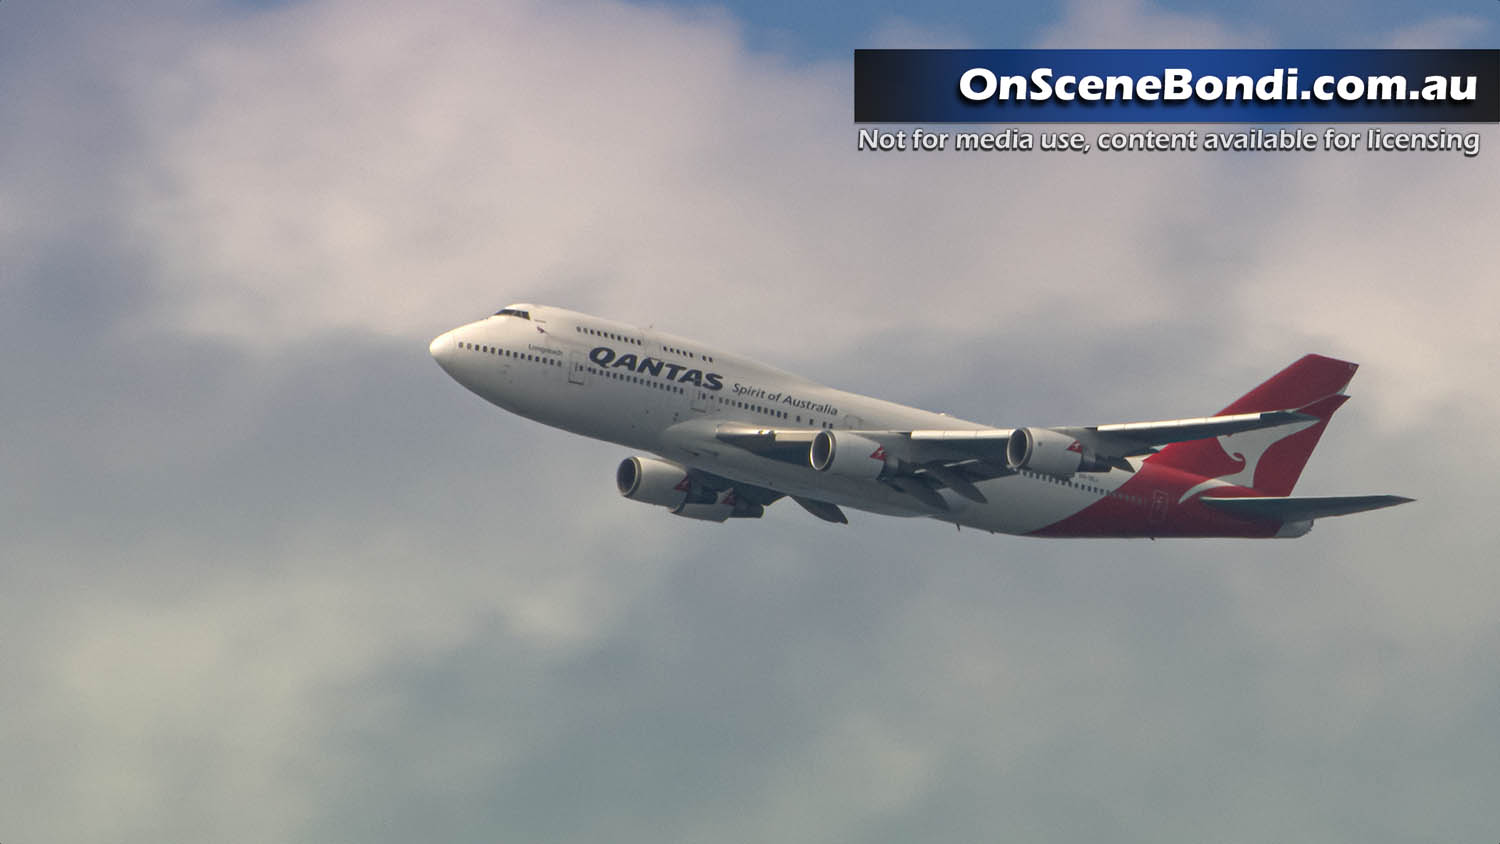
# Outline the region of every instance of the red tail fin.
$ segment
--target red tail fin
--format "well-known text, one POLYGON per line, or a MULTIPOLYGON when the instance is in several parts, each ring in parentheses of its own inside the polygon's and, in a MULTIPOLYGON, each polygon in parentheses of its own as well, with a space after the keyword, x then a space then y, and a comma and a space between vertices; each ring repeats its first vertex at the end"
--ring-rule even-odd
POLYGON ((1305 422, 1214 438, 1172 444, 1147 461, 1250 487, 1269 496, 1288 496, 1334 412, 1348 397, 1340 394, 1355 374, 1358 365, 1309 353, 1220 411, 1217 415, 1295 409, 1315 418, 1305 422))

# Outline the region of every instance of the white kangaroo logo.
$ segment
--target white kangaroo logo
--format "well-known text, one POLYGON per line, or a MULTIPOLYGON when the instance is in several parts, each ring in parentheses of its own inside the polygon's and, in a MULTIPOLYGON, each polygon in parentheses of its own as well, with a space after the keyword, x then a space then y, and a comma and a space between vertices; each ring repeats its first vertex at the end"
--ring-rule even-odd
POLYGON ((1260 461, 1269 448, 1286 437, 1312 426, 1322 420, 1312 419, 1294 422, 1274 427, 1245 431, 1217 437, 1218 443, 1228 457, 1243 464, 1238 471, 1206 480, 1188 489, 1179 500, 1179 504, 1207 488, 1233 485, 1251 487, 1260 461))

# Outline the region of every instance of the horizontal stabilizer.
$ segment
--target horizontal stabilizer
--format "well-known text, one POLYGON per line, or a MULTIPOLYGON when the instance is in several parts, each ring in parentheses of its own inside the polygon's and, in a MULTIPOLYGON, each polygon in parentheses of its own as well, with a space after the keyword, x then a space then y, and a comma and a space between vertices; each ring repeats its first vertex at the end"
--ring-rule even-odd
POLYGON ((1368 495, 1362 496, 1304 497, 1201 497, 1201 502, 1235 516, 1286 522, 1307 521, 1319 518, 1344 515, 1403 504, 1414 499, 1392 495, 1368 495))

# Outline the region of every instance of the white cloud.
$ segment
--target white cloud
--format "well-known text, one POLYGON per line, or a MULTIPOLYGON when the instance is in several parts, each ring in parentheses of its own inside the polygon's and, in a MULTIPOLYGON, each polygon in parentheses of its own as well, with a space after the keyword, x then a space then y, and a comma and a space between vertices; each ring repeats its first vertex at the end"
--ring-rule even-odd
POLYGON ((979 47, 971 33, 947 30, 918 22, 905 17, 893 15, 882 19, 860 43, 860 48, 877 49, 962 49, 979 47))
MULTIPOLYGON (((1410 429, 1432 420, 1434 410, 1453 398, 1477 405, 1480 413, 1493 419, 1500 410, 1493 398, 1472 387, 1484 378, 1482 361, 1493 355, 1494 343, 1488 325, 1500 306, 1500 296, 1488 280, 1499 251, 1492 238, 1493 221, 1500 219, 1500 199, 1483 187, 1497 176, 1495 156, 1465 157, 1458 152, 1394 153, 1313 153, 1288 178, 1287 199, 1276 221, 1262 232, 1264 246, 1237 292, 1252 320, 1274 327, 1280 335, 1325 336, 1336 352, 1366 364, 1353 387, 1376 409, 1380 427, 1410 429)), ((1444 127, 1448 131, 1479 132, 1487 146, 1500 140, 1491 127, 1444 127)), ((1438 127, 1416 127, 1404 131, 1436 131, 1438 127)), ((1362 133, 1362 126, 1342 129, 1362 133)))
POLYGON ((1425 20, 1397 31, 1387 41, 1387 47, 1398 49, 1433 49, 1477 47, 1483 35, 1491 28, 1489 22, 1482 18, 1470 15, 1444 15, 1425 20))
POLYGON ((664 12, 591 4, 564 7, 457 3, 440 7, 325 3, 298 7, 235 28, 206 30, 173 62, 137 77, 150 153, 132 211, 172 290, 163 319, 253 343, 277 342, 342 325, 407 336, 431 332, 505 300, 551 300, 658 322, 689 334, 731 307, 741 316, 739 336, 771 347, 792 344, 813 324, 834 344, 852 343, 889 322, 892 306, 968 334, 1058 311, 1093 326, 1158 319, 1172 283, 1158 241, 1181 203, 1210 204, 1222 161, 1098 155, 1067 162, 1038 153, 982 156, 880 155, 854 152, 842 67, 788 68, 773 58, 746 53, 729 27, 714 21, 683 21, 664 12), (788 323, 788 308, 808 317, 788 323))
POLYGON ((1096 0, 1073 0, 1066 4, 1065 15, 1044 34, 1038 47, 1056 48, 1209 49, 1255 48, 1274 46, 1270 34, 1253 28, 1233 27, 1208 15, 1168 11, 1141 0, 1120 3, 1100 2, 1096 0))

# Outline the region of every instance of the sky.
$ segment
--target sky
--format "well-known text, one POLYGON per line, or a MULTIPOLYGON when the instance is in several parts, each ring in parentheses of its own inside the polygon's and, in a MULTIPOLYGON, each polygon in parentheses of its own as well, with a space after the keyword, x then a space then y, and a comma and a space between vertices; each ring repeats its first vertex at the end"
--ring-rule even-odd
POLYGON ((861 5, 556 2, 92 2, 0 5, 0 388, 0 842, 768 841, 1493 841, 1500 766, 1500 526, 1493 517, 1496 325, 1497 131, 1485 125, 1482 154, 888 155, 855 150, 849 51, 859 46, 1493 47, 1498 10, 1479 5, 1120 3, 861 5), (1363 364, 1297 491, 1302 494, 1403 493, 1417 504, 1319 524, 1298 541, 1041 541, 860 514, 835 527, 780 504, 762 519, 700 525, 618 497, 611 473, 626 451, 504 414, 451 382, 426 355, 430 337, 518 300, 555 304, 699 338, 845 388, 1003 426, 1129 421, 1208 414, 1307 351, 1363 364))

